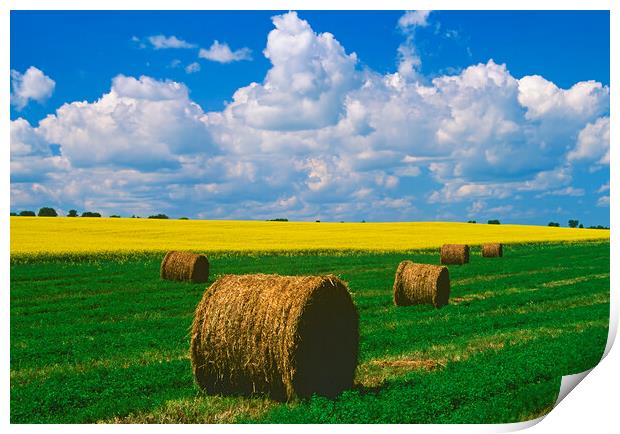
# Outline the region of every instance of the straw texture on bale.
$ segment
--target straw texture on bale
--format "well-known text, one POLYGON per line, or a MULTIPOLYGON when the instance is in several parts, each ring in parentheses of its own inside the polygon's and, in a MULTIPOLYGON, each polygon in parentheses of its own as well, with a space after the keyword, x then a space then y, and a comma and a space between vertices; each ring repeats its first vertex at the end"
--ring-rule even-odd
POLYGON ((286 276, 255 274, 251 275, 226 275, 219 278, 207 289, 196 309, 192 329, 190 355, 194 377, 198 385, 208 393, 246 395, 261 393, 278 400, 292 400, 317 394, 332 397, 352 386, 357 362, 359 338, 357 311, 346 284, 334 276, 286 276))
POLYGON ((461 244, 444 244, 441 249, 441 264, 459 264, 457 265, 465 264, 469 262, 469 246, 461 244))
POLYGON ((162 261, 160 269, 160 277, 165 280, 188 281, 194 283, 202 283, 207 282, 209 273, 209 263, 206 256, 189 252, 177 251, 169 251, 162 261))
POLYGON ((423 304, 431 304, 438 308, 448 304, 450 292, 450 281, 448 267, 426 264, 419 264, 407 260, 401 262, 397 269, 393 288, 394 292, 394 304, 398 306, 405 306, 423 304))
POLYGON ((490 244, 486 244, 482 245, 482 250, 481 248, 482 256, 485 257, 502 257, 503 255, 503 245, 500 243, 492 243, 490 244))

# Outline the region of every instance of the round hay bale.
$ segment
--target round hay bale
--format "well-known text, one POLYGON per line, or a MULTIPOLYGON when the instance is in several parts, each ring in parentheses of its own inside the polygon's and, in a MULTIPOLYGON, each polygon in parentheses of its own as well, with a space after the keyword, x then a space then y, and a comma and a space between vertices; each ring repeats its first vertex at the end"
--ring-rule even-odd
POLYGON ((503 255, 503 245, 500 243, 490 243, 488 244, 483 244, 481 250, 482 256, 485 257, 502 257, 503 255))
POLYGON ((192 329, 190 355, 194 376, 198 385, 208 393, 221 394, 250 395, 256 393, 266 394, 277 400, 289 400, 308 397, 314 393, 331 397, 352 386, 357 362, 359 338, 357 311, 346 284, 334 276, 286 276, 256 274, 252 275, 226 275, 219 278, 207 289, 196 309, 192 329))
POLYGON ((163 259, 160 268, 160 277, 165 280, 186 281, 194 283, 202 283, 207 282, 209 274, 209 263, 206 256, 189 252, 177 251, 169 251, 163 259))
POLYGON ((444 244, 441 249, 441 264, 456 264, 460 265, 465 264, 469 262, 469 246, 462 244, 444 244))
POLYGON ((426 264, 419 264, 407 260, 401 262, 397 269, 393 288, 394 292, 394 304, 397 306, 406 306, 422 304, 431 304, 438 308, 448 304, 450 292, 450 281, 448 267, 426 264))

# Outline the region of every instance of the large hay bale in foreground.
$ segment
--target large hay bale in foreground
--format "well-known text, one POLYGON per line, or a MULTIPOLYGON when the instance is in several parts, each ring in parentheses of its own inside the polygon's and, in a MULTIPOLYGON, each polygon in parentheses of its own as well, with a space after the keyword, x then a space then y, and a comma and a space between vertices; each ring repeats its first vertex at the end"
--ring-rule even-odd
POLYGON ((469 262, 469 246, 462 244, 444 244, 441 249, 441 264, 456 264, 460 265, 465 264, 469 262))
POLYGON ((448 267, 426 264, 419 264, 407 260, 401 262, 397 269, 393 288, 394 292, 394 304, 398 306, 405 306, 421 304, 431 304, 438 308, 448 304, 450 292, 450 281, 448 267))
POLYGON ((209 273, 209 263, 206 256, 189 252, 177 251, 169 251, 162 261, 160 269, 160 277, 165 280, 188 281, 194 283, 202 283, 207 282, 209 273))
POLYGON ((243 394, 264 393, 279 401, 308 397, 314 393, 331 397, 352 386, 357 362, 359 338, 357 311, 346 284, 334 276, 285 276, 256 274, 252 275, 226 275, 219 278, 206 290, 196 310, 192 330, 190 354, 194 376, 199 386, 211 394, 243 394))
POLYGON ((483 244, 481 248, 481 253, 483 257, 502 257, 503 255, 503 245, 500 243, 490 243, 488 244, 483 244))

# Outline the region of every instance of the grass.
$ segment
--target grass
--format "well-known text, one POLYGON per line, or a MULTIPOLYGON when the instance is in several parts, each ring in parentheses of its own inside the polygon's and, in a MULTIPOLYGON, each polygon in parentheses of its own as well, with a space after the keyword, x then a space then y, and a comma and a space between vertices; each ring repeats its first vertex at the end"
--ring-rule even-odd
POLYGON ((214 252, 265 252, 352 251, 380 252, 399 251, 439 247, 444 243, 467 243, 473 245, 489 242, 513 243, 555 241, 609 240, 610 230, 560 228, 556 227, 429 222, 372 223, 336 223, 183 220, 163 220, 151 219, 11 217, 11 254, 13 258, 65 255, 76 257, 104 252, 111 258, 136 251, 149 252, 163 252, 167 250, 192 250, 214 252))
POLYGON ((425 306, 393 307, 391 289, 395 268, 404 259, 437 264, 436 252, 297 255, 212 255, 210 284, 218 274, 259 272, 287 274, 335 273, 348 282, 360 314, 360 356, 355 387, 333 400, 317 397, 289 404, 275 402, 263 397, 228 397, 203 395, 193 383, 188 353, 191 318, 205 286, 159 281, 159 255, 124 256, 120 259, 92 256, 87 260, 69 262, 62 260, 15 262, 11 264, 11 423, 89 423, 94 422, 171 423, 264 422, 317 423, 478 423, 512 422, 538 417, 551 409, 558 392, 561 376, 589 369, 598 363, 606 343, 609 314, 609 242, 508 245, 503 259, 483 259, 474 248, 469 266, 450 266, 452 289, 450 305, 438 310, 425 306))

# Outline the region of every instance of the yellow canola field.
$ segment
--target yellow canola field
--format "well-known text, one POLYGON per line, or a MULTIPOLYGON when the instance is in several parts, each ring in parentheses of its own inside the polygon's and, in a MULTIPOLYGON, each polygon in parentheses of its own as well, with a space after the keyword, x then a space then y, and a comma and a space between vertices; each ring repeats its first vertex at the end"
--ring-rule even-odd
POLYGON ((110 252, 159 251, 182 249, 206 252, 226 251, 247 252, 329 250, 397 251, 438 247, 445 243, 465 243, 473 245, 489 242, 510 243, 552 241, 609 240, 609 230, 559 228, 540 226, 475 224, 438 222, 360 223, 233 221, 133 219, 122 218, 10 217, 11 255, 72 253, 77 254, 110 252))

